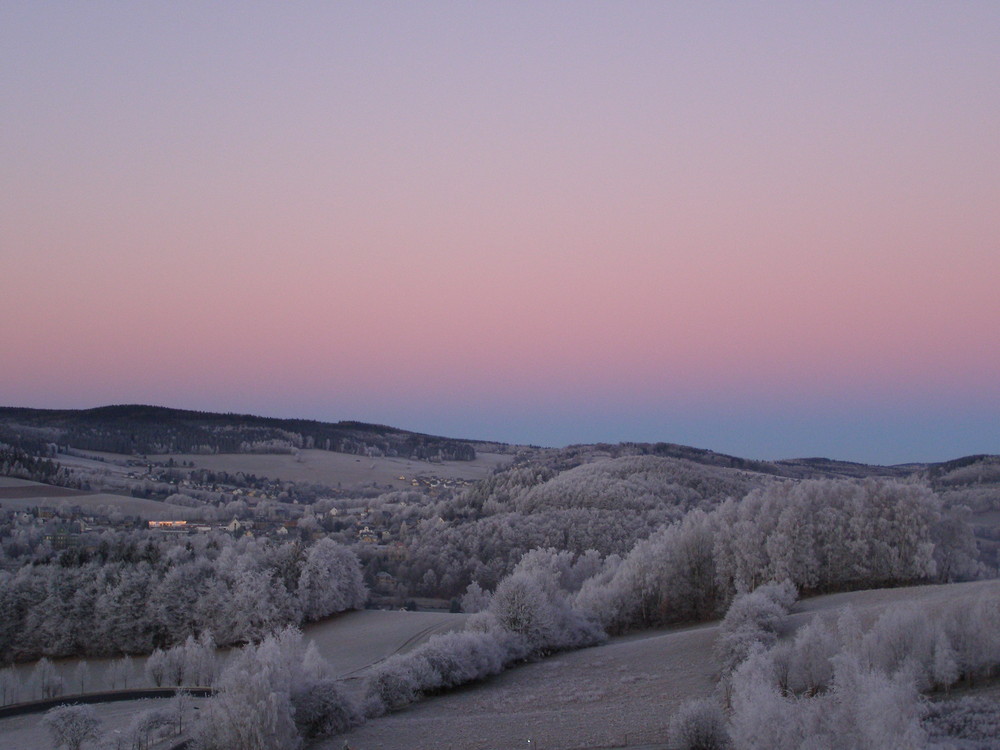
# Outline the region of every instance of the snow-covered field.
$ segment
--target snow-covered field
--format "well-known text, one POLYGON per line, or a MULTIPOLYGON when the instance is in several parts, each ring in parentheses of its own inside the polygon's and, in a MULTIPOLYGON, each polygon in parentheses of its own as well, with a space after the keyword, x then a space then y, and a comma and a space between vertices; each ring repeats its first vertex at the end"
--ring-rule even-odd
POLYGON ((32 482, 28 480, 10 477, 0 476, 0 488, 15 488, 35 485, 39 483, 32 482))
MULTIPOLYGON (((402 489, 411 487, 411 479, 422 476, 434 476, 445 479, 479 480, 487 476, 496 467, 512 460, 512 456, 494 453, 478 453, 476 460, 435 462, 388 457, 367 457, 321 450, 301 450, 297 455, 283 454, 175 454, 150 456, 151 460, 163 462, 172 458, 179 464, 190 462, 197 468, 234 473, 241 472, 271 479, 316 483, 349 488, 374 484, 402 489)), ((66 466, 123 475, 137 470, 125 464, 135 456, 87 451, 91 458, 61 454, 55 459, 66 466)))
POLYGON ((573 748, 622 746, 663 741, 671 712, 684 700, 712 693, 715 663, 710 654, 718 626, 713 624, 671 632, 657 632, 615 639, 605 645, 559 655, 514 669, 481 684, 424 701, 397 713, 367 723, 347 735, 318 745, 325 750, 341 750, 344 740, 359 750, 430 748, 445 750, 507 750, 511 748, 573 748))
POLYGON ((322 622, 309 625, 304 628, 305 639, 315 641, 320 652, 330 663, 337 677, 344 678, 359 675, 366 667, 376 663, 395 653, 405 652, 425 642, 433 635, 463 628, 468 615, 446 613, 364 610, 339 615, 322 622))
POLYGON ((442 478, 476 480, 486 477, 496 466, 511 461, 511 456, 498 454, 480 453, 474 461, 449 461, 437 463, 403 458, 380 457, 372 458, 321 450, 301 450, 297 456, 278 454, 219 454, 215 455, 183 454, 156 456, 156 461, 165 461, 172 457, 177 462, 192 462, 195 467, 217 471, 253 473, 258 476, 291 481, 317 483, 347 488, 375 484, 382 486, 390 485, 398 489, 410 488, 412 479, 419 476, 436 476, 442 478))

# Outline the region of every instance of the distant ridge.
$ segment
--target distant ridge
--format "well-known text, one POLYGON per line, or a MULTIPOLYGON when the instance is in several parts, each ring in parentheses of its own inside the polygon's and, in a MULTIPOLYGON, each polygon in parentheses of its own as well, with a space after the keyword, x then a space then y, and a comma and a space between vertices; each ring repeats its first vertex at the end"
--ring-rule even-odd
MULTIPOLYGON (((386 425, 355 421, 325 422, 314 420, 265 417, 248 414, 208 412, 142 404, 121 404, 74 410, 42 409, 23 407, 0 407, 0 441, 41 455, 51 446, 126 454, 205 453, 290 453, 305 447, 371 456, 397 456, 460 461, 475 460, 477 447, 488 451, 506 445, 486 440, 449 438, 410 431, 386 425)), ((884 466, 817 457, 794 458, 769 461, 742 458, 705 449, 665 442, 649 443, 626 442, 612 445, 606 443, 580 444, 554 450, 573 465, 575 454, 599 452, 647 454, 688 460, 695 463, 793 478, 907 476, 925 470, 931 479, 996 457, 978 454, 937 462, 884 466)))
POLYGON ((304 448, 315 448, 355 454, 400 456, 449 460, 474 460, 476 455, 473 442, 418 433, 388 426, 352 421, 329 423, 315 420, 271 418, 245 414, 204 412, 150 405, 124 404, 77 410, 55 410, 0 406, 0 440, 36 450, 50 443, 80 449, 130 454, 199 453, 285 453, 304 448))

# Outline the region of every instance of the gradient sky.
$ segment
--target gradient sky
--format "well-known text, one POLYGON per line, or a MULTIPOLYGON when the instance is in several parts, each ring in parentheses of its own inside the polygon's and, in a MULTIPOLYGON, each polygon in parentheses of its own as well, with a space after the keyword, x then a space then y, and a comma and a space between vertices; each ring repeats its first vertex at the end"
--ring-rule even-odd
POLYGON ((759 459, 815 455, 880 463, 947 459, 971 453, 1000 453, 1000 4, 993 2, 506 2, 502 3, 256 2, 82 3, 7 0, 0 13, 0 404, 64 409, 130 402, 325 420, 359 419, 439 434, 541 444, 629 440, 678 442, 759 459))

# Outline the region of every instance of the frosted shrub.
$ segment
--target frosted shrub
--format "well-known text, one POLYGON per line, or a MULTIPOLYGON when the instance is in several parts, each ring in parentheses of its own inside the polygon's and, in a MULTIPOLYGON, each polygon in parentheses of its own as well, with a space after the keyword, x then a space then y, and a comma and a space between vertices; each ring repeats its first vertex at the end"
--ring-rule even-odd
POLYGON ((790 610, 794 605, 798 599, 798 591, 795 585, 789 580, 785 579, 779 583, 773 582, 767 583, 757 587, 754 592, 768 598, 786 612, 790 610))
POLYGON ((363 722, 363 717, 355 704, 340 688, 335 680, 327 679, 308 683, 305 687, 292 693, 292 703, 294 707, 294 719, 300 734, 309 739, 327 737, 343 732, 363 722))
POLYGON ((918 749, 926 746, 926 734, 920 723, 921 704, 913 680, 904 674, 890 677, 879 671, 865 668, 853 657, 839 656, 834 659, 835 671, 829 691, 816 697, 801 698, 782 696, 776 686, 773 664, 768 653, 754 652, 734 673, 732 683, 732 735, 736 750, 791 750, 801 748, 843 748, 853 750, 918 749))
MULTIPOLYGON (((597 623, 573 608, 568 597, 556 581, 554 573, 541 567, 530 570, 519 569, 500 582, 492 599, 488 613, 494 619, 490 622, 477 614, 473 627, 491 626, 493 621, 499 629, 522 639, 525 656, 538 656, 558 650, 594 645, 604 640, 606 635, 597 623)), ((516 646, 511 653, 516 653, 516 646)))
POLYGON ((771 655, 756 645, 747 659, 732 674, 731 693, 733 746, 739 750, 757 750, 765 747, 771 750, 790 750, 802 747, 805 732, 804 727, 810 720, 807 714, 808 704, 820 699, 799 702, 781 695, 777 686, 777 677, 771 655))
POLYGON ((892 674, 904 668, 913 670, 922 686, 929 687, 930 681, 928 677, 932 667, 934 639, 926 613, 912 606, 903 605, 887 608, 878 619, 873 627, 862 639, 861 652, 871 666, 877 667, 887 674, 892 674))
POLYGON ((926 745, 926 734, 920 723, 921 705, 918 693, 912 677, 903 673, 890 677, 879 671, 863 668, 855 658, 842 656, 835 659, 835 672, 832 693, 835 700, 834 709, 826 715, 826 734, 836 737, 843 746, 864 750, 883 750, 887 748, 906 748, 915 750, 926 745))
POLYGON ((421 655, 440 677, 440 687, 452 687, 500 673, 504 668, 506 655, 502 645, 495 637, 483 633, 467 632, 456 632, 433 637, 420 650, 421 655))
POLYGON ((686 702, 679 708, 670 725, 669 738, 671 745, 679 750, 725 750, 732 746, 725 717, 721 709, 715 701, 710 699, 701 699, 686 702))
POLYGON ((826 688, 833 676, 834 670, 831 659, 837 654, 838 646, 835 636, 818 617, 814 617, 808 624, 800 629, 796 634, 792 648, 788 683, 792 690, 813 695, 826 688))
POLYGON ((380 704, 385 711, 396 710, 414 701, 422 688, 416 681, 408 663, 412 659, 412 655, 395 655, 379 665, 369 679, 366 688, 366 714, 372 716, 378 713, 369 714, 369 710, 376 710, 380 704))
POLYGON ((521 654, 522 641, 497 628, 483 630, 455 632, 432 637, 428 642, 407 654, 393 656, 381 664, 370 677, 365 687, 364 712, 366 716, 374 717, 409 704, 425 693, 450 688, 497 674, 516 659, 512 656, 521 654), (509 650, 508 645, 514 645, 514 651, 509 650))
POLYGON ((750 593, 738 595, 733 601, 720 626, 716 654, 721 664, 723 674, 728 674, 744 661, 757 643, 766 649, 775 644, 777 629, 787 613, 787 608, 794 599, 788 591, 788 587, 769 584, 750 593))

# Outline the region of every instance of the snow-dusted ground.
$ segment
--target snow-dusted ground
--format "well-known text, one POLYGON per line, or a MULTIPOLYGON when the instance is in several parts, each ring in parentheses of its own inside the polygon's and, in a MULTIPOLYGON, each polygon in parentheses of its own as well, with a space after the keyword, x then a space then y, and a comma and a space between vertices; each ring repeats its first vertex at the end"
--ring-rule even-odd
MULTIPOLYGON (((712 652, 718 626, 714 624, 674 631, 646 633, 612 640, 606 645, 565 654, 514 669, 484 683, 418 703, 402 711, 370 722, 350 733, 318 745, 323 750, 341 750, 345 739, 354 750, 409 750, 416 747, 440 750, 509 750, 513 748, 538 748, 549 750, 608 747, 664 742, 671 714, 686 699, 710 695, 714 689, 716 664, 712 652)), ((908 601, 934 608, 954 607, 986 591, 1000 592, 1000 580, 855 592, 818 597, 798 604, 791 619, 792 629, 806 623, 816 612, 835 614, 851 603, 863 619, 874 619, 885 605, 908 601)))
POLYGON ((849 605, 855 609, 863 625, 867 626, 876 619, 886 605, 908 602, 912 602, 933 611, 941 611, 968 604, 974 598, 988 593, 994 596, 1000 595, 1000 580, 986 580, 957 584, 945 584, 869 590, 826 595, 801 601, 794 606, 789 621, 794 628, 806 624, 813 615, 827 613, 835 617, 837 611, 849 605))
POLYGON ((0 488, 11 488, 32 486, 38 484, 38 483, 23 479, 3 476, 0 476, 0 488))
POLYGON ((463 628, 468 615, 444 613, 364 610, 344 614, 304 627, 305 641, 314 640, 320 652, 330 663, 337 678, 349 678, 358 675, 367 667, 378 662, 395 653, 405 652, 426 641, 433 635, 463 628))
POLYGON ((711 655, 717 624, 615 639, 605 645, 564 654, 513 669, 482 684, 428 700, 394 714, 370 722, 347 735, 318 745, 325 750, 341 750, 345 741, 358 750, 429 748, 444 750, 508 750, 512 748, 565 748, 604 747, 663 742, 671 712, 685 699, 710 694, 714 687, 715 662, 711 655))

